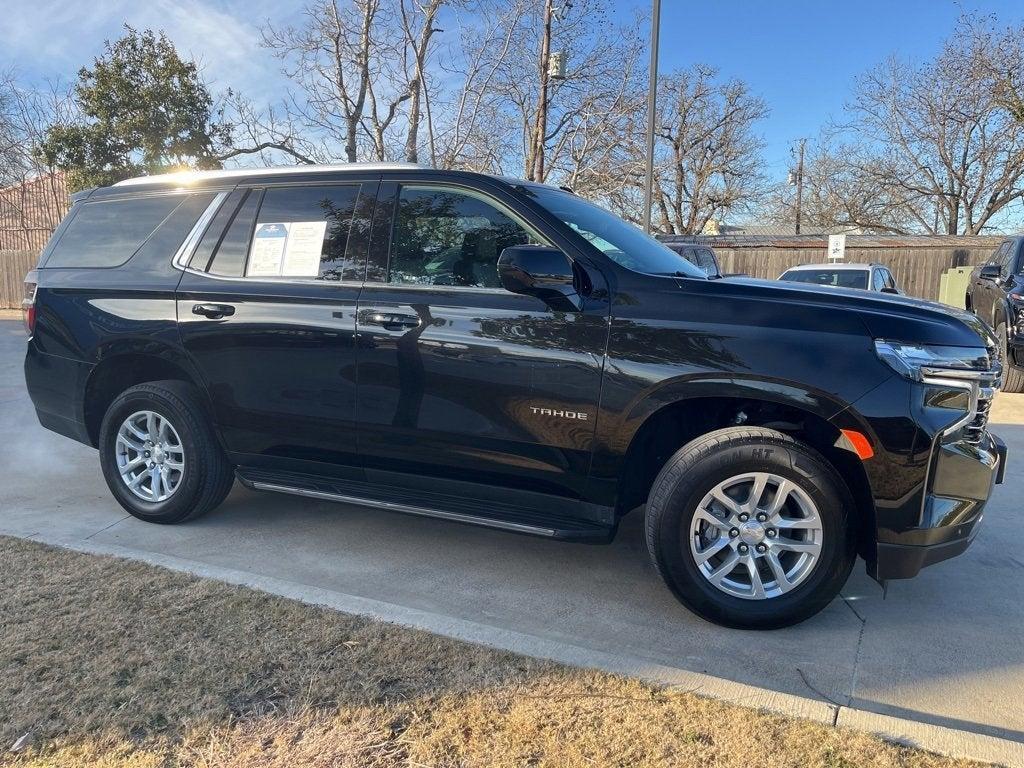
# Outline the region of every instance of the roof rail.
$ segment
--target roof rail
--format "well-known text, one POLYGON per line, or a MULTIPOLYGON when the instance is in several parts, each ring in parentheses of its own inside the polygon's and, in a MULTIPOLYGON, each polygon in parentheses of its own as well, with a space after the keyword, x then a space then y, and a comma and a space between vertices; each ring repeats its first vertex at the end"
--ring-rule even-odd
POLYGON ((280 175, 299 173, 323 173, 368 170, 398 170, 421 169, 425 167, 414 163, 401 162, 389 163, 373 163, 351 163, 327 165, 309 165, 229 169, 225 170, 204 170, 196 171, 190 170, 130 178, 114 183, 115 187, 149 184, 168 183, 190 184, 198 181, 236 178, 241 177, 280 175))

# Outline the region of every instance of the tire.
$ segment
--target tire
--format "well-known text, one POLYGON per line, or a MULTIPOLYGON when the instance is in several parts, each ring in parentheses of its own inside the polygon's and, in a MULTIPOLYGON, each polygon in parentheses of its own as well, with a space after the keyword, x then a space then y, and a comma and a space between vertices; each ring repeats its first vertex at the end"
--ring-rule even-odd
POLYGON ((101 425, 99 442, 100 462, 104 477, 114 497, 128 513, 144 521, 163 524, 177 523, 198 517, 222 503, 233 486, 234 468, 216 440, 210 421, 194 387, 186 382, 169 380, 144 383, 130 388, 117 397, 106 411, 101 425), (161 425, 160 435, 148 454, 146 440, 153 437, 152 430, 146 428, 149 413, 156 414, 155 424, 161 425), (167 474, 165 479, 157 483, 148 467, 149 461, 160 462, 157 468, 167 474), (122 471, 141 484, 133 491, 122 471), (126 420, 131 418, 133 431, 126 426, 126 420), (140 450, 129 447, 137 444, 140 450), (118 439, 123 428, 123 439, 118 439))
MULTIPOLYGON (((856 557, 853 529, 849 519, 854 504, 844 481, 827 461, 812 448, 774 430, 755 427, 730 427, 706 434, 685 445, 670 458, 653 483, 646 510, 645 527, 648 549, 655 568, 678 599, 692 611, 715 624, 742 629, 767 629, 785 627, 809 618, 830 603, 846 582, 856 557), (726 495, 748 488, 748 503, 757 478, 765 477, 761 498, 766 500, 747 522, 734 525, 740 518, 732 514, 722 530, 697 511, 703 503, 718 513, 730 514, 720 501, 708 502, 710 492, 724 483, 726 495), (758 513, 765 514, 785 486, 781 516, 773 517, 763 525, 754 522, 758 513), (734 555, 741 558, 718 587, 711 581, 734 555), (747 558, 754 561, 764 596, 758 598, 747 558), (702 566, 697 559, 721 544, 722 550, 702 566), (774 576, 769 556, 783 569, 784 580, 774 576), (807 554, 789 551, 794 545, 807 550, 807 554), (706 549, 696 550, 712 537, 706 549), (739 555, 745 545, 748 555, 739 555)), ((731 500, 734 511, 745 505, 731 500)))
POLYGON ((996 332, 1000 348, 1004 370, 1002 391, 1009 393, 1019 393, 1024 392, 1024 369, 1014 366, 1010 361, 1007 330, 1005 322, 1000 322, 997 327, 996 332))

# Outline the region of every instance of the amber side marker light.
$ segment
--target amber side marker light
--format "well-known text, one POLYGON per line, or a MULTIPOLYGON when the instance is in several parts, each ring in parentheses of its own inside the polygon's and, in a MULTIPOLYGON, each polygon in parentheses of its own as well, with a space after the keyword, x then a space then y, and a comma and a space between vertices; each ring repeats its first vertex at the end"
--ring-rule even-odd
POLYGON ((851 450, 862 460, 870 459, 874 454, 873 449, 866 436, 859 431, 847 429, 841 430, 842 438, 840 438, 841 447, 851 450))

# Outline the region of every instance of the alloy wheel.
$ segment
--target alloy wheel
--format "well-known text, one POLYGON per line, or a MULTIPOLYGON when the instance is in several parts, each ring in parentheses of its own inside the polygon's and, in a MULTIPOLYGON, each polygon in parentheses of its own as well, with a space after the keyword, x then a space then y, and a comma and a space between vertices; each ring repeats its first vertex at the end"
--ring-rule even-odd
POLYGON ((763 600, 778 597, 794 589, 810 575, 820 559, 823 535, 821 518, 811 497, 791 480, 773 473, 756 472, 736 475, 719 483, 705 495, 692 518, 689 534, 689 547, 695 563, 705 579, 722 592, 742 599, 763 600))
POLYGON ((184 476, 185 452, 180 438, 175 428, 167 418, 153 411, 138 411, 127 417, 119 428, 115 444, 116 460, 119 474, 130 491, 142 500, 153 503, 165 501, 180 487, 184 476))

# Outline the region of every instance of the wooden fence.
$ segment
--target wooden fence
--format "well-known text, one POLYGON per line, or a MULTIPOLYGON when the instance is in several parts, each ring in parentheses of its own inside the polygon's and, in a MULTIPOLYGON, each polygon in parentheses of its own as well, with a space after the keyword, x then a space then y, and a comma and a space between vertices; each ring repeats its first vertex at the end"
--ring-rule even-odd
POLYGON ((39 255, 39 251, 0 251, 0 309, 20 308, 24 293, 24 279, 27 273, 36 265, 39 255))
MULTIPOLYGON (((910 295, 937 300, 941 274, 952 267, 975 265, 984 262, 1003 239, 998 237, 913 237, 847 236, 845 262, 877 262, 889 267, 901 288, 910 295)), ((699 237, 676 236, 661 238, 669 242, 698 242, 713 247, 725 273, 741 273, 760 278, 774 279, 794 265, 827 261, 827 240, 814 236, 774 237, 703 236, 699 237)), ((37 251, 0 251, 0 308, 18 308, 22 304, 24 275, 36 265, 37 251)))
MULTIPOLYGON (((883 264, 891 270, 900 288, 909 295, 938 300, 941 273, 953 267, 977 265, 985 261, 1002 241, 1001 237, 902 236, 896 237, 848 235, 846 239, 845 259, 846 263, 871 262, 883 264)), ((723 236, 675 236, 659 238, 670 243, 695 242, 711 246, 715 250, 724 273, 742 273, 758 278, 775 279, 788 268, 801 264, 827 262, 827 239, 820 236, 723 236)))

